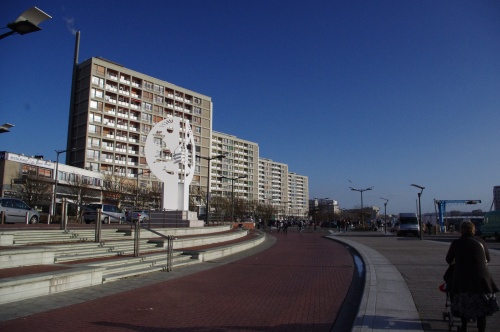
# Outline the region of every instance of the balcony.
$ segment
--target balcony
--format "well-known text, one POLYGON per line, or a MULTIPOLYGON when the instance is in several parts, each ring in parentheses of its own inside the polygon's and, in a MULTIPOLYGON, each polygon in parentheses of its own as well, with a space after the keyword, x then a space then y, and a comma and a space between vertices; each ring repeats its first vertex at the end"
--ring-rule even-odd
POLYGON ((118 90, 116 86, 114 86, 106 84, 106 90, 114 92, 117 92, 118 90))
POLYGON ((117 100, 111 97, 106 95, 105 97, 105 101, 107 102, 116 104, 117 102, 117 100))

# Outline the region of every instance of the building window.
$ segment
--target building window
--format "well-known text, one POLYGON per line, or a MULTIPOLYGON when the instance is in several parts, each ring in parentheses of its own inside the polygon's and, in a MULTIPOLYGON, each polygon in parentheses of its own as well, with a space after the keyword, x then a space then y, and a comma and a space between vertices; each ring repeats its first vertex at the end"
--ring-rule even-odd
POLYGON ((96 73, 100 75, 103 75, 104 77, 105 71, 105 67, 98 65, 96 65, 96 73))
POLYGON ((89 137, 88 140, 88 145, 92 147, 99 147, 100 145, 100 139, 98 138, 93 137, 89 137))
POLYGON ((152 123, 152 115, 150 114, 142 113, 141 116, 141 120, 149 123, 152 123))
POLYGON ((96 76, 92 76, 92 84, 97 85, 102 88, 104 87, 104 79, 96 76))
POLYGON ((99 151, 88 149, 87 150, 86 154, 88 159, 92 159, 97 160, 99 159, 99 151))
POLYGON ((50 169, 40 168, 38 172, 39 176, 42 177, 48 178, 52 178, 52 170, 50 169))
POLYGON ((103 96, 104 94, 102 90, 92 88, 91 91, 91 97, 94 98, 103 98, 103 96))
POLYGON ((37 175, 36 166, 28 165, 22 165, 22 174, 25 175, 37 175))
POLYGON ((156 84, 154 84, 154 91, 159 92, 160 92, 162 95, 164 91, 164 87, 156 84))

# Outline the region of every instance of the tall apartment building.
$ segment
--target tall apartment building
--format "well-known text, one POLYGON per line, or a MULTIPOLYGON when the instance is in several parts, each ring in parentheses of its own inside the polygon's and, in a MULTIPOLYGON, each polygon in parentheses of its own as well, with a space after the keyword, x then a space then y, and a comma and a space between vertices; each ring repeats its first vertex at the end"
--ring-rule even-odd
POLYGON ((288 175, 288 194, 290 205, 289 204, 290 210, 289 215, 296 217, 303 217, 308 215, 309 209, 308 177, 291 172, 288 175))
POLYGON ((69 121, 66 164, 107 175, 130 179, 142 187, 158 187, 160 183, 147 167, 145 153, 145 144, 147 136, 155 124, 169 117, 177 117, 189 121, 192 127, 196 149, 195 154, 204 157, 198 160, 190 190, 192 197, 203 213, 204 199, 209 183, 211 195, 230 196, 234 189, 235 194, 247 200, 273 204, 282 211, 301 211, 308 200, 307 178, 296 175, 289 177, 288 165, 274 162, 268 159, 259 159, 259 147, 257 143, 244 140, 232 135, 212 131, 213 115, 213 105, 210 97, 127 68, 111 61, 94 57, 77 65, 73 80, 73 88, 69 121), (210 163, 204 158, 211 158, 220 154, 226 155, 223 159, 213 159, 210 163), (301 195, 306 196, 304 204, 301 195))
MULTIPOLYGON (((148 169, 144 152, 146 137, 155 124, 169 117, 178 117, 185 120, 189 120, 193 131, 197 155, 209 156, 212 128, 212 102, 210 97, 124 67, 116 63, 100 58, 93 57, 77 65, 73 85, 72 101, 69 120, 66 164, 107 174, 141 181, 141 185, 158 185, 158 181, 148 169)), ((206 165, 202 165, 195 176, 192 183, 202 187, 205 191, 206 177, 206 165)))
POLYGON ((257 143, 241 139, 235 136, 214 131, 212 134, 212 156, 221 155, 225 155, 224 159, 216 159, 212 161, 211 178, 211 194, 230 197, 233 189, 232 186, 234 183, 234 194, 250 201, 254 201, 258 200, 258 185, 259 181, 258 172, 259 148, 257 143))
POLYGON ((288 166, 287 164, 275 162, 270 159, 264 158, 259 158, 259 202, 263 204, 271 204, 277 211, 280 218, 286 215, 289 209, 289 205, 288 176, 288 166))

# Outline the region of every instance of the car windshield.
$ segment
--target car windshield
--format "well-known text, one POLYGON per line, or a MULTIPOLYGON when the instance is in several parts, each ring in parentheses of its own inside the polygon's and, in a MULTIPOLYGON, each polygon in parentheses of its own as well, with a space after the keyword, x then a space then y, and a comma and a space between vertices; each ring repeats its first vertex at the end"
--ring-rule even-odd
POLYGON ((400 220, 400 224, 418 224, 418 219, 415 217, 401 217, 400 220))

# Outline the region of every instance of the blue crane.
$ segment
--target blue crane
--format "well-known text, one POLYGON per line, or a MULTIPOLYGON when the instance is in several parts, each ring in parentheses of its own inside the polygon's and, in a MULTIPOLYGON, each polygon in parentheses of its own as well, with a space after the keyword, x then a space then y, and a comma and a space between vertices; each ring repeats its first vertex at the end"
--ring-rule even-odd
POLYGON ((439 222, 441 230, 441 232, 444 232, 444 227, 443 218, 445 214, 446 210, 446 205, 449 204, 465 204, 469 205, 481 203, 481 200, 436 200, 435 198, 435 204, 438 205, 439 217, 439 222))

